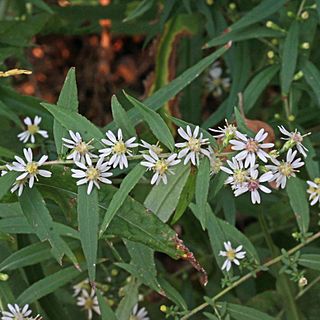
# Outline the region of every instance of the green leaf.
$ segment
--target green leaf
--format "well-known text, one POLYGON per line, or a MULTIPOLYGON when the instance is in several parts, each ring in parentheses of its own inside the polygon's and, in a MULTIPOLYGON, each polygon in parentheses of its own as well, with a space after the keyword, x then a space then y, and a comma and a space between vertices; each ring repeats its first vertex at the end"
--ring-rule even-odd
POLYGON ((94 138, 96 142, 96 145, 100 145, 100 140, 105 137, 100 130, 91 122, 87 119, 81 115, 75 112, 70 111, 52 104, 45 103, 41 103, 42 106, 49 111, 60 124, 66 129, 81 133, 84 140, 89 141, 94 138))
POLYGON ((29 0, 29 2, 33 4, 37 7, 49 13, 50 14, 54 14, 53 10, 43 1, 41 0, 29 0))
POLYGON ((307 268, 309 268, 315 270, 320 271, 320 254, 302 254, 297 262, 301 265, 307 268))
POLYGON ((138 5, 123 21, 123 22, 127 22, 137 18, 141 16, 146 12, 153 6, 154 0, 142 0, 138 5))
POLYGON ((157 292, 163 295, 163 291, 156 277, 157 273, 154 260, 154 251, 143 244, 126 240, 125 244, 131 257, 130 265, 134 266, 137 272, 133 275, 143 283, 151 288, 157 292))
POLYGON ((233 319, 238 320, 275 320, 275 318, 268 315, 267 314, 252 308, 241 305, 228 303, 227 306, 227 311, 231 316, 233 319))
POLYGON ((296 217, 299 228, 302 233, 306 233, 308 231, 310 218, 309 208, 309 204, 307 198, 306 190, 306 186, 305 182, 300 179, 296 177, 291 177, 287 182, 287 186, 286 188, 288 195, 291 207, 296 217))
POLYGON ((5 117, 8 119, 9 119, 15 123, 18 127, 23 128, 25 128, 24 127, 20 119, 16 113, 11 110, 8 106, 1 101, 0 102, 0 115, 5 117))
POLYGON ((12 171, 0 177, 0 201, 6 193, 10 190, 12 186, 19 174, 20 173, 12 171))
POLYGON ((122 205, 126 199, 130 192, 141 179, 145 172, 145 168, 138 163, 126 176, 121 183, 120 187, 113 197, 107 210, 100 228, 100 237, 104 233, 107 228, 119 209, 122 205))
POLYGON ((181 193, 179 201, 176 208, 174 216, 173 216, 171 224, 173 225, 174 224, 181 218, 185 211, 186 210, 193 199, 195 192, 196 176, 195 172, 196 171, 191 168, 191 170, 187 181, 181 193))
POLYGON ((134 307, 138 302, 138 292, 139 284, 133 277, 131 281, 131 282, 124 287, 123 290, 125 295, 123 299, 120 302, 118 306, 116 311, 116 315, 120 320, 125 319, 129 319, 132 314, 132 311, 134 307))
POLYGON ((305 159, 306 167, 308 173, 311 179, 314 179, 320 176, 319 163, 316 159, 316 152, 311 141, 309 137, 306 137, 303 139, 305 147, 308 149, 308 155, 305 159))
POLYGON ((253 25, 246 28, 225 33, 222 34, 212 39, 206 43, 205 47, 208 48, 215 46, 222 45, 230 41, 235 42, 252 39, 258 39, 270 37, 271 38, 279 38, 284 36, 284 33, 279 31, 257 25, 253 25))
POLYGON ((78 187, 78 203, 77 201, 78 220, 79 228, 81 245, 85 256, 90 280, 95 281, 96 267, 97 254, 98 244, 98 230, 99 218, 98 195, 98 191, 94 187, 89 196, 87 193, 87 185, 83 185, 78 187))
MULTIPOLYGON (((57 108, 64 108, 67 110, 74 112, 78 112, 78 97, 76 80, 75 69, 73 66, 69 70, 64 82, 63 87, 60 93, 57 104, 57 108)), ((53 127, 54 137, 56 148, 58 154, 63 154, 63 145, 62 138, 68 136, 68 130, 62 126, 58 120, 54 118, 54 123, 53 127)))
POLYGON ((99 304, 101 315, 101 319, 104 320, 118 320, 118 319, 113 311, 108 304, 106 300, 102 295, 99 289, 96 292, 99 304))
POLYGON ((113 118, 118 127, 122 129, 124 133, 124 136, 128 138, 132 137, 137 135, 136 134, 135 129, 130 120, 127 113, 120 103, 115 95, 113 95, 111 101, 111 105, 113 118))
POLYGON ((172 151, 174 148, 174 140, 170 131, 168 127, 165 122, 159 114, 154 111, 149 107, 148 107, 134 98, 126 94, 125 95, 126 97, 141 114, 145 121, 147 122, 150 129, 158 140, 168 147, 172 151))
POLYGON ((42 197, 38 190, 34 186, 32 189, 26 188, 19 199, 22 210, 27 220, 40 240, 43 241, 48 240, 52 248, 52 254, 61 265, 62 258, 65 253, 76 266, 77 264, 77 260, 73 253, 65 242, 56 231, 53 224, 53 221, 42 197))
MULTIPOLYGON (((163 105, 188 85, 195 79, 215 61, 226 52, 229 48, 229 46, 224 46, 202 59, 197 63, 193 66, 185 71, 179 76, 167 85, 155 92, 152 96, 148 98, 144 101, 144 105, 154 110, 155 111, 162 107, 163 105)), ((141 121, 141 117, 139 111, 134 108, 128 111, 128 115, 133 125, 137 124, 141 121)), ((113 122, 108 124, 105 129, 115 130, 117 125, 113 122)))
POLYGON ((10 150, 4 147, 0 146, 0 157, 1 157, 9 159, 15 158, 14 157, 16 154, 10 150))
POLYGON ((198 171, 196 180, 195 197, 197 210, 199 211, 200 222, 202 226, 203 229, 205 229, 206 223, 206 208, 208 195, 209 191, 210 175, 210 160, 206 157, 201 160, 198 171))
POLYGON ((272 65, 265 68, 255 75, 246 88, 243 93, 244 109, 245 113, 248 113, 252 108, 257 101, 260 96, 270 82, 278 71, 279 71, 279 66, 277 65, 272 65))
POLYGON ((299 38, 299 20, 294 20, 289 28, 287 36, 284 42, 282 56, 282 61, 280 75, 280 79, 282 94, 286 96, 288 95, 293 78, 296 68, 297 60, 298 56, 299 38))
POLYGON ((312 89, 316 97, 317 101, 318 107, 320 106, 320 74, 319 70, 312 62, 308 61, 306 61, 302 66, 302 70, 306 81, 312 89))
POLYGON ((241 133, 244 133, 251 137, 254 137, 255 135, 255 133, 250 129, 247 126, 244 119, 239 110, 236 106, 234 109, 234 112, 237 124, 237 127, 241 133))
POLYGON ((154 186, 148 195, 144 203, 145 207, 151 211, 164 222, 168 221, 171 215, 175 209, 178 204, 181 193, 184 187, 190 173, 190 166, 181 163, 174 168, 174 175, 168 175, 168 184, 161 184, 154 186))
MULTIPOLYGON (((51 293, 55 291, 59 288, 69 283, 74 279, 80 275, 80 272, 76 268, 72 267, 68 267, 52 274, 48 275, 44 278, 34 283, 30 286, 23 292, 20 295, 17 299, 17 303, 20 305, 30 304, 51 293)), ((81 266, 82 270, 85 267, 81 266)))

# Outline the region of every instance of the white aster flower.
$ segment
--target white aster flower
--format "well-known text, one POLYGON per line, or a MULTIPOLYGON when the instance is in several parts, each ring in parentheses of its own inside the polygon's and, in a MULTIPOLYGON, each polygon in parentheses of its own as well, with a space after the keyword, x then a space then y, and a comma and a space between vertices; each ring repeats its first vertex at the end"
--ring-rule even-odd
MULTIPOLYGON (((23 179, 21 180, 15 181, 10 191, 13 193, 18 190, 18 196, 22 196, 21 195, 23 191, 24 186, 27 181, 27 179, 23 179)), ((2 170, 1 175, 2 176, 3 176, 9 172, 5 170, 2 170)), ((7 165, 8 168, 11 172, 11 168, 10 165, 7 165)))
POLYGON ((80 162, 74 162, 80 169, 71 169, 72 173, 73 171, 72 177, 81 179, 77 181, 77 185, 88 184, 87 190, 87 194, 90 194, 94 185, 100 190, 100 182, 107 184, 111 184, 112 182, 108 177, 112 176, 112 173, 107 171, 111 168, 110 167, 107 161, 103 163, 104 158, 100 157, 98 161, 94 167, 90 158, 88 158, 87 165, 80 162))
POLYGON ((278 126, 280 132, 286 136, 288 137, 286 138, 282 137, 280 138, 287 141, 286 145, 287 143, 288 148, 293 148, 291 147, 296 146, 299 152, 305 157, 307 156, 306 151, 308 152, 308 149, 302 144, 303 140, 304 137, 310 135, 311 133, 310 131, 309 133, 302 135, 296 128, 294 132, 290 132, 287 130, 282 126, 278 126))
POLYGON ((96 297, 95 292, 92 288, 90 295, 89 292, 87 290, 83 289, 81 292, 81 294, 77 299, 77 305, 81 307, 88 312, 88 319, 91 320, 93 316, 93 312, 97 313, 98 315, 102 314, 100 312, 100 308, 98 302, 97 295, 96 297))
POLYGON ((95 158, 99 157, 90 152, 90 150, 94 148, 90 144, 90 142, 84 142, 80 134, 77 132, 74 133, 73 131, 69 130, 69 134, 71 138, 72 139, 62 138, 62 140, 66 143, 62 144, 67 148, 72 150, 70 154, 67 157, 67 159, 73 159, 73 161, 78 162, 84 163, 90 158, 95 158))
POLYGON ((262 143, 268 135, 262 127, 259 131, 254 138, 247 137, 243 134, 238 131, 236 133, 236 137, 240 140, 230 140, 230 144, 233 144, 232 149, 237 151, 241 151, 235 157, 239 160, 245 160, 245 167, 253 167, 256 161, 256 156, 258 156, 263 162, 267 162, 267 158, 271 157, 262 149, 272 148, 275 145, 272 143, 262 143))
POLYGON ((73 286, 74 293, 73 295, 74 297, 79 295, 83 289, 91 288, 90 287, 89 283, 89 279, 86 279, 73 286))
POLYGON ((197 125, 193 132, 188 124, 185 131, 181 126, 178 130, 179 135, 184 139, 187 140, 186 142, 176 143, 175 146, 183 149, 178 153, 178 158, 182 158, 185 157, 184 164, 187 164, 189 160, 194 165, 199 165, 199 157, 201 154, 206 156, 210 158, 210 151, 201 147, 209 143, 207 138, 203 139, 203 133, 199 133, 200 129, 197 125))
POLYGON ((150 144, 147 142, 141 139, 142 144, 140 144, 140 146, 147 149, 147 150, 151 150, 158 155, 162 153, 163 151, 163 150, 160 145, 158 141, 154 146, 154 144, 150 144))
POLYGON ((219 138, 223 139, 228 138, 226 139, 231 139, 235 137, 237 131, 237 127, 235 125, 231 124, 228 123, 227 119, 225 119, 225 123, 227 124, 222 127, 218 127, 218 129, 213 129, 209 128, 210 131, 217 133, 218 134, 212 135, 216 138, 221 139, 219 138))
POLYGON ((208 91, 212 93, 214 97, 220 97, 223 93, 224 91, 228 91, 230 87, 230 78, 228 77, 223 77, 223 70, 220 66, 220 62, 215 62, 217 63, 214 63, 209 71, 207 76, 205 80, 206 87, 208 91))
POLYGON ((301 158, 295 159, 295 157, 297 153, 297 151, 292 151, 292 149, 289 149, 286 156, 286 161, 283 161, 285 160, 280 161, 275 158, 271 158, 271 161, 275 164, 273 165, 266 165, 266 168, 272 171, 273 175, 273 177, 272 181, 275 180, 276 182, 276 186, 278 187, 285 188, 287 180, 288 179, 293 176, 295 176, 295 172, 298 172, 297 168, 303 167, 304 163, 305 162, 301 162, 301 158))
POLYGON ((249 191, 251 194, 251 200, 253 204, 257 203, 260 204, 261 202, 261 198, 259 192, 259 190, 265 193, 271 193, 270 189, 261 184, 263 182, 271 181, 273 179, 273 175, 270 171, 263 174, 258 178, 258 174, 259 174, 258 170, 254 168, 250 168, 249 171, 249 177, 247 181, 245 183, 238 187, 236 187, 234 192, 235 196, 238 196, 244 193, 249 191))
POLYGON ((113 165, 113 169, 119 165, 120 169, 127 168, 128 164, 127 155, 132 155, 130 148, 136 148, 139 144, 133 142, 136 140, 136 136, 131 138, 126 141, 123 141, 122 129, 118 129, 117 138, 110 129, 106 133, 107 139, 101 139, 102 143, 109 147, 99 150, 102 157, 107 157, 110 155, 112 155, 109 161, 109 166, 113 165))
POLYGON ((221 256, 226 257, 226 259, 221 268, 222 271, 225 270, 228 272, 230 271, 232 264, 233 263, 239 266, 240 264, 240 260, 244 258, 245 258, 246 253, 245 251, 241 251, 243 247, 244 246, 240 245, 235 249, 233 249, 230 241, 224 242, 225 251, 220 251, 219 254, 221 256))
POLYGON ((20 308, 17 304, 11 305, 13 304, 8 304, 7 306, 9 310, 10 311, 2 311, 2 315, 1 320, 25 320, 30 319, 29 316, 30 316, 32 312, 33 311, 29 309, 29 305, 27 303, 21 310, 20 308))
POLYGON ((33 123, 29 116, 24 119, 24 122, 27 127, 27 129, 18 135, 19 140, 23 142, 24 143, 28 142, 29 138, 31 141, 31 143, 35 143, 35 134, 38 134, 45 138, 48 138, 48 134, 47 131, 43 130, 40 130, 39 125, 42 119, 41 117, 37 116, 35 116, 34 121, 33 123))
POLYGON ((132 315, 130 315, 129 320, 150 320, 149 316, 148 318, 148 313, 146 309, 144 307, 140 309, 138 309, 138 305, 136 304, 133 309, 132 311, 132 315))
POLYGON ((16 178, 16 182, 23 183, 29 180, 29 188, 33 187, 34 182, 35 178, 38 182, 38 175, 45 177, 51 177, 51 171, 39 169, 40 166, 44 164, 48 157, 47 155, 43 155, 38 162, 33 160, 33 154, 31 148, 24 148, 23 150, 26 161, 18 156, 14 156, 17 162, 13 162, 10 166, 10 170, 20 172, 24 172, 16 178))
POLYGON ((153 185, 154 184, 158 185, 162 180, 164 184, 167 184, 167 174, 174 174, 174 172, 169 168, 176 165, 182 161, 179 159, 175 159, 177 158, 177 154, 176 153, 172 154, 167 158, 159 158, 159 157, 155 152, 150 149, 148 154, 143 154, 143 156, 146 161, 142 161, 140 165, 147 167, 147 170, 153 170, 154 174, 151 180, 151 184, 153 185))
POLYGON ((320 178, 317 178, 313 181, 307 181, 307 183, 309 186, 308 190, 307 188, 307 193, 309 193, 310 194, 309 199, 311 206, 315 205, 318 201, 320 204, 320 178))
MULTIPOLYGON (((229 167, 223 166, 221 166, 221 170, 225 172, 230 175, 227 179, 226 178, 225 184, 230 184, 233 190, 234 189, 240 187, 249 179, 249 174, 248 170, 244 168, 243 160, 239 160, 234 157, 230 160, 226 160, 229 167)), ((258 168, 258 165, 255 165, 254 168, 258 168)))

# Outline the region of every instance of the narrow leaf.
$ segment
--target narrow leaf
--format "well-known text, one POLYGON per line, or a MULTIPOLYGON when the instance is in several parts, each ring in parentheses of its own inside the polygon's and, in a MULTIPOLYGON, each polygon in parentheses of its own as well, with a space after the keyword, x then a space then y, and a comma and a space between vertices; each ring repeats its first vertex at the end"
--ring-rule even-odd
POLYGON ((80 234, 80 239, 83 251, 85 256, 90 280, 95 281, 98 240, 99 209, 98 204, 98 192, 96 188, 93 189, 89 196, 87 193, 87 186, 83 185, 78 187, 78 202, 77 206, 79 230, 80 234))
POLYGON ((314 270, 320 271, 320 254, 302 254, 299 259, 298 263, 303 266, 314 270))
POLYGON ((96 292, 99 304, 101 315, 101 319, 104 320, 118 320, 118 319, 113 311, 108 304, 107 300, 103 297, 99 289, 96 292))
POLYGON ((241 305, 228 303, 227 306, 227 310, 231 317, 238 320, 275 320, 275 318, 268 315, 267 314, 252 308, 241 305))
POLYGON ((142 0, 138 5, 123 21, 123 22, 127 22, 135 19, 141 16, 146 12, 153 6, 154 0, 142 0))
POLYGON ((320 107, 320 74, 319 70, 312 62, 308 61, 307 61, 303 64, 302 69, 303 73, 306 81, 312 89, 316 97, 317 101, 318 107, 320 107))
POLYGON ((19 174, 20 173, 12 171, 0 177, 0 200, 2 199, 5 194, 9 191, 19 174))

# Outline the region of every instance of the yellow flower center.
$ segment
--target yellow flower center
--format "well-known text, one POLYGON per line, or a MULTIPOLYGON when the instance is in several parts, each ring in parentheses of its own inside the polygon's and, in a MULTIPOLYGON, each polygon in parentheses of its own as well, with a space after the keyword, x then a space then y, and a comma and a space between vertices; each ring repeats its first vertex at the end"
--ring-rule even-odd
POLYGON ((130 320, 139 320, 139 318, 137 316, 131 315, 129 319, 130 320))
POLYGON ((217 79, 213 79, 212 82, 215 86, 220 86, 222 83, 222 79, 220 78, 215 78, 217 79))
POLYGON ((163 151, 163 150, 160 146, 156 145, 154 145, 151 147, 152 151, 153 151, 158 155, 162 153, 163 151))
POLYGON ((154 170, 158 172, 161 176, 162 175, 168 170, 168 166, 165 160, 158 160, 155 165, 154 168, 154 170))
POLYGON ((38 170, 38 166, 37 163, 33 162, 29 163, 26 166, 26 171, 31 174, 36 174, 38 170))
POLYGON ((245 170, 237 169, 239 170, 235 170, 233 176, 235 184, 236 183, 242 183, 246 181, 246 179, 247 171, 245 170))
POLYGON ((124 142, 122 141, 120 141, 116 143, 113 147, 113 152, 119 154, 124 154, 127 150, 127 148, 124 142))
POLYGON ((293 174, 294 170, 291 165, 285 162, 284 162, 280 164, 279 168, 279 172, 283 175, 287 177, 291 176, 293 174))
POLYGON ((92 310, 94 305, 94 302, 92 298, 90 297, 88 297, 84 305, 84 309, 88 310, 92 310))
POLYGON ((87 153, 88 152, 88 148, 87 144, 81 141, 75 148, 75 150, 81 154, 82 155, 87 153))
POLYGON ((320 188, 309 187, 308 190, 308 191, 311 195, 311 199, 313 199, 317 196, 319 195, 320 197, 320 188))
POLYGON ((97 180, 97 177, 98 179, 100 173, 99 170, 93 167, 89 167, 87 170, 86 175, 88 180, 97 180))
POLYGON ((250 152, 257 152, 258 150, 258 144, 255 140, 251 139, 247 142, 246 147, 246 149, 250 152))
POLYGON ((320 184, 320 178, 315 178, 314 181, 316 184, 320 184))
POLYGON ((232 261, 236 258, 235 257, 236 254, 234 250, 230 250, 226 252, 226 257, 227 255, 228 260, 232 261))
POLYGON ((30 134, 34 134, 38 132, 39 131, 39 127, 36 125, 31 124, 33 125, 29 125, 28 124, 27 129, 30 134))
POLYGON ((222 162, 219 158, 216 159, 211 161, 211 168, 212 172, 216 174, 217 173, 219 172, 221 167, 223 163, 222 162))
POLYGON ((191 137, 188 142, 188 147, 189 147, 191 151, 198 152, 200 151, 201 144, 199 139, 198 139, 191 137))

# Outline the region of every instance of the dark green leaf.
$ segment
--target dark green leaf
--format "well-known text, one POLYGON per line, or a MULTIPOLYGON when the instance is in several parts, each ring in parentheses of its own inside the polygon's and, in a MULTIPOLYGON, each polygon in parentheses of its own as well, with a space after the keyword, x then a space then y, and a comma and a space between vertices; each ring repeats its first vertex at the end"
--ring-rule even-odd
POLYGON ((141 16, 146 12, 153 6, 154 0, 142 0, 138 5, 123 21, 123 22, 127 22, 137 18, 141 16))
POLYGON ((20 173, 12 171, 0 177, 0 201, 6 193, 10 190, 12 186, 19 174, 20 173))
POLYGON ((259 311, 252 308, 241 305, 228 303, 227 306, 227 310, 233 319, 238 320, 275 320, 275 318, 270 316, 265 313, 259 311))
POLYGON ((298 263, 303 266, 314 270, 320 271, 320 254, 302 254, 299 259, 298 263))
POLYGON ((118 320, 118 319, 113 311, 108 304, 107 300, 103 297, 99 289, 96 292, 99 304, 101 315, 101 319, 104 320, 118 320))
POLYGON ((303 73, 306 81, 312 89, 316 97, 317 101, 318 107, 320 106, 320 73, 317 67, 311 62, 307 61, 303 64, 302 69, 303 73))
POLYGON ((244 119, 239 110, 236 106, 234 109, 234 112, 237 124, 237 127, 241 133, 247 134, 248 136, 253 137, 255 136, 255 133, 250 129, 247 126, 244 119))

